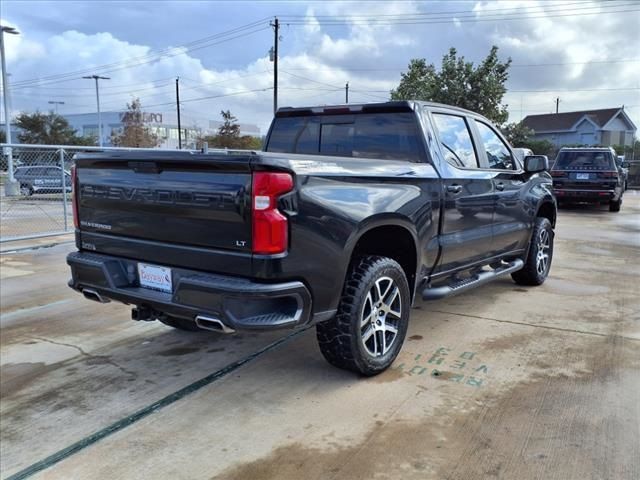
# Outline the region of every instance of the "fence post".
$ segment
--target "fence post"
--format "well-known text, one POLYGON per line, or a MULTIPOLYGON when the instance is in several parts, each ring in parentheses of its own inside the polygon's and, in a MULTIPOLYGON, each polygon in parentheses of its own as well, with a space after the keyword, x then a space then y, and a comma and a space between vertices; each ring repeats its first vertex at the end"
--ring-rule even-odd
POLYGON ((64 149, 60 147, 59 152, 59 157, 61 170, 62 180, 63 205, 64 224, 64 228, 65 232, 68 231, 67 206, 67 202, 66 179, 66 174, 64 166, 64 149))

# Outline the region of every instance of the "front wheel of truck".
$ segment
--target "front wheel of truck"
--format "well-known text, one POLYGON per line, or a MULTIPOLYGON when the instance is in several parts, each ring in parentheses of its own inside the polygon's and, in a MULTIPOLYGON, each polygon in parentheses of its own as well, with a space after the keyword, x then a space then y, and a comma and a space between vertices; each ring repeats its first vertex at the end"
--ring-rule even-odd
POLYGON ((546 218, 542 217, 538 217, 535 222, 532 234, 528 255, 522 269, 511 274, 512 278, 517 284, 522 285, 534 286, 541 285, 546 279, 550 269, 553 256, 554 240, 554 232, 551 222, 546 218))
POLYGON ((316 325, 317 338, 321 352, 327 361, 336 367, 353 371, 368 376, 379 374, 389 367, 398 355, 406 335, 410 310, 410 295, 408 283, 402 267, 393 259, 377 256, 364 256, 354 260, 347 277, 336 316, 330 320, 316 325))

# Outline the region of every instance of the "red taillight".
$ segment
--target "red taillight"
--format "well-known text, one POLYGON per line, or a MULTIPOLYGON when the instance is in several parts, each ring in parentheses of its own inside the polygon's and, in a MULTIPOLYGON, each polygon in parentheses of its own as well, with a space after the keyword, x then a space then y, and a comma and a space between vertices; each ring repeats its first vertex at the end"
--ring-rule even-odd
POLYGON ((77 177, 76 167, 74 164, 71 168, 72 195, 72 202, 73 220, 74 226, 77 230, 79 227, 78 206, 77 177))
POLYGON ((556 171, 551 171, 552 178, 553 177, 564 177, 566 176, 566 172, 562 171, 554 170, 556 171))
POLYGON ((288 219, 277 208, 277 201, 279 196, 293 190, 293 177, 287 173, 263 172, 255 172, 253 176, 252 195, 252 224, 253 228, 252 243, 252 252, 258 254, 274 254, 286 252, 288 246, 288 219))
POLYGON ((618 172, 616 171, 605 171, 600 173, 600 175, 604 178, 615 178, 618 176, 618 172))

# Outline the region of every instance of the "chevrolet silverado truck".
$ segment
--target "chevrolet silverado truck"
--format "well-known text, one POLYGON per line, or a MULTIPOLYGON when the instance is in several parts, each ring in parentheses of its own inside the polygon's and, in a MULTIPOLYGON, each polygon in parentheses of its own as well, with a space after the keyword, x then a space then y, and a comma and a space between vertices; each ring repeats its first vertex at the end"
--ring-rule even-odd
POLYGON ((460 108, 424 102, 404 101, 371 104, 278 109, 261 151, 111 151, 77 155, 73 176, 76 249, 67 259, 72 275, 69 286, 98 303, 113 300, 132 305, 134 320, 157 320, 178 329, 223 331, 316 327, 320 350, 331 365, 372 376, 386 369, 398 355, 406 335, 411 307, 417 296, 431 301, 457 294, 509 273, 518 285, 541 285, 549 273, 553 252, 556 205, 546 156, 527 156, 521 164, 499 131, 484 117, 460 108))

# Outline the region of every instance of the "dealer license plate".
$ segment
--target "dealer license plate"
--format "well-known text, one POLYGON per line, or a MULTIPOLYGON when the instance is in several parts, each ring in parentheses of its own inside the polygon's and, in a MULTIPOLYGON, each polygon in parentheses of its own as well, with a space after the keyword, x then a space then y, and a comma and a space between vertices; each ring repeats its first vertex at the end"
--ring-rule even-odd
POLYGON ((138 263, 138 270, 140 286, 151 289, 158 290, 165 292, 172 292, 172 277, 170 268, 146 264, 138 263))
POLYGON ((590 178, 590 174, 588 173, 577 173, 576 178, 578 180, 587 180, 590 178))

